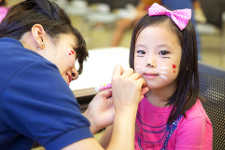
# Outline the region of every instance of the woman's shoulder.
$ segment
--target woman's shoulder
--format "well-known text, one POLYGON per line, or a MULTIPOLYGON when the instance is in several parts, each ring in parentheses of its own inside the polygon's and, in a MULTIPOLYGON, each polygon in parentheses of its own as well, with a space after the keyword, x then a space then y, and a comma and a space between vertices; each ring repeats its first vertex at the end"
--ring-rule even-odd
MULTIPOLYGON (((55 73, 59 72, 57 67, 52 63, 40 55, 33 51, 25 48, 23 46, 19 41, 11 38, 0 38, 1 51, 0 52, 0 62, 3 62, 0 64, 0 68, 2 72, 0 76, 1 77, 7 78, 9 80, 13 79, 16 75, 23 74, 26 72, 28 73, 40 71, 41 72, 44 70, 48 70, 49 74, 55 73), (14 69, 9 69, 9 68, 13 68, 14 69)), ((7 80, 4 81, 7 82, 7 80)))
POLYGON ((1 52, 0 51, 1 56, 5 55, 5 59, 6 61, 10 61, 12 58, 14 63, 18 61, 19 65, 20 63, 24 63, 28 64, 31 63, 35 61, 46 62, 46 61, 49 62, 46 59, 37 53, 24 47, 20 41, 13 38, 7 37, 2 37, 4 38, 0 38, 1 52), (12 57, 15 56, 17 57, 12 57))

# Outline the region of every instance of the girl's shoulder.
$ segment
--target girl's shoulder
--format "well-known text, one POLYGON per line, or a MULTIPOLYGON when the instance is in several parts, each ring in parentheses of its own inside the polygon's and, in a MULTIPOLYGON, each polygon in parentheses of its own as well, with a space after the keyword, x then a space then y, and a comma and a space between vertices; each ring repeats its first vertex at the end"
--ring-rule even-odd
POLYGON ((188 110, 186 111, 185 116, 186 114, 185 120, 188 121, 197 119, 201 119, 207 121, 209 121, 209 118, 204 109, 201 101, 200 100, 199 98, 194 105, 188 110))

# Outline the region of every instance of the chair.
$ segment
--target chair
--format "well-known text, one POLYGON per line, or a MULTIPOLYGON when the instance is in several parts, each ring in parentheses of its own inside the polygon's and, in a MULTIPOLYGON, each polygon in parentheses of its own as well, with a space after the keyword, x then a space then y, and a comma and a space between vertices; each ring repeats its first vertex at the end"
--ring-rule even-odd
POLYGON ((199 71, 200 92, 200 94, 206 101, 207 102, 203 102, 203 106, 212 123, 213 129, 213 150, 221 150, 225 148, 225 69, 210 65, 204 63, 199 61, 198 63, 199 71))
POLYGON ((114 27, 117 20, 118 20, 118 16, 114 13, 112 12, 110 7, 108 4, 104 3, 94 3, 89 5, 90 11, 89 13, 82 18, 82 23, 83 25, 81 29, 83 35, 84 34, 86 36, 85 40, 87 41, 87 45, 91 44, 93 48, 94 47, 104 47, 109 45, 109 43, 107 42, 111 41, 112 33, 114 27), (100 37, 101 41, 96 41, 96 38, 93 37, 94 34, 100 37), (101 36, 102 34, 106 34, 106 38, 102 38, 101 36), (107 45, 103 46, 103 43, 107 45))

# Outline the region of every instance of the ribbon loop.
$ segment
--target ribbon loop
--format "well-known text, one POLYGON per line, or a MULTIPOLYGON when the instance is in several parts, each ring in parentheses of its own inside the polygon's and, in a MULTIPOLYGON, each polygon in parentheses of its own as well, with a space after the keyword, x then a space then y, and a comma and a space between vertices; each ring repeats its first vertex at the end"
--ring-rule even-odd
POLYGON ((172 11, 171 11, 160 5, 156 3, 154 3, 148 10, 148 15, 151 16, 156 16, 165 15, 171 18, 176 25, 178 26, 181 31, 186 27, 188 23, 191 18, 191 9, 180 9, 172 11))

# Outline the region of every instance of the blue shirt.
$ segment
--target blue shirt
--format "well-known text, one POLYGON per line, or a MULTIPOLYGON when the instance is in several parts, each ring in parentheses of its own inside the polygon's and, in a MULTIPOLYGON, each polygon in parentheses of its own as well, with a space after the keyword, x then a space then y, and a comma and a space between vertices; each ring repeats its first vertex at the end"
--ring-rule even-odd
POLYGON ((93 137, 89 129, 90 123, 80 112, 80 107, 69 87, 62 77, 57 67, 53 64, 38 54, 30 50, 24 48, 22 44, 17 40, 10 38, 1 38, 0 41, 0 149, 15 150, 26 150, 30 149, 35 141, 47 148, 52 150, 56 149, 60 149, 72 143, 88 137, 93 137))

